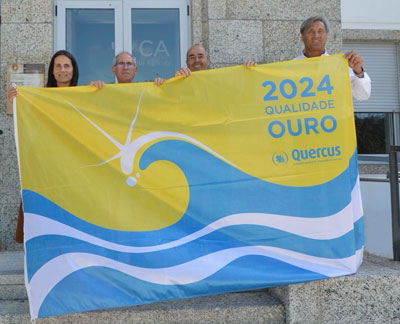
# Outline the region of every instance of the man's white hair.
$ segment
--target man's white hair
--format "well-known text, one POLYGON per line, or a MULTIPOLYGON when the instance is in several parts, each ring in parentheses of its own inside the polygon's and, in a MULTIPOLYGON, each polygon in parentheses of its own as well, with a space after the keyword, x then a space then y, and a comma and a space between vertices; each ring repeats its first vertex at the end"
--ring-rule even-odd
POLYGON ((126 54, 132 57, 132 59, 135 66, 136 64, 136 58, 130 53, 126 51, 123 51, 119 53, 114 57, 113 64, 113 66, 116 66, 119 55, 120 57, 122 54, 126 54))

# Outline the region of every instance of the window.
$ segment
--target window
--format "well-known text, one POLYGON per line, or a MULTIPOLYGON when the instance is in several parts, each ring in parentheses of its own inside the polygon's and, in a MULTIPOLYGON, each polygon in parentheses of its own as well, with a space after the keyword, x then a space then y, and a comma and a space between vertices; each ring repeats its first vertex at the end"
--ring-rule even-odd
POLYGON ((392 131, 392 113, 355 113, 355 121, 357 137, 358 154, 384 154, 388 152, 388 147, 391 143, 392 131))
POLYGON ((138 72, 135 77, 135 81, 147 81, 152 80, 156 77, 168 78, 172 77, 177 69, 185 64, 185 57, 189 44, 189 31, 188 0, 108 0, 83 1, 73 0, 57 0, 56 5, 55 43, 56 50, 65 49, 71 52, 78 61, 80 73, 79 84, 87 84, 92 80, 103 80, 107 82, 114 82, 114 77, 111 71, 111 67, 114 56, 121 51, 131 52, 137 58, 138 72))
POLYGON ((360 101, 354 100, 354 106, 358 148, 358 154, 383 154, 388 153, 388 145, 396 143, 399 143, 399 116, 400 110, 399 87, 398 50, 398 45, 394 43, 384 42, 373 42, 363 43, 354 42, 343 44, 344 53, 353 50, 359 52, 363 58, 363 66, 371 78, 372 82, 372 90, 370 99, 367 101, 360 101))

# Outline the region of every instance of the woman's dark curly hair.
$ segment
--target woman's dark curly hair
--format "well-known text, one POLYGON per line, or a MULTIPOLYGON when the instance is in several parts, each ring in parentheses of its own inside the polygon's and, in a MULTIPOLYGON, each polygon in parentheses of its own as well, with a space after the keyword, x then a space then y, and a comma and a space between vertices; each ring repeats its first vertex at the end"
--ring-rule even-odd
POLYGON ((47 83, 46 87, 57 87, 57 81, 55 80, 53 72, 54 68, 54 64, 55 58, 61 55, 68 57, 71 61, 73 69, 73 73, 72 78, 70 82, 70 86, 77 86, 79 74, 78 66, 76 61, 72 54, 65 50, 60 50, 55 53, 51 59, 48 71, 48 76, 47 83))

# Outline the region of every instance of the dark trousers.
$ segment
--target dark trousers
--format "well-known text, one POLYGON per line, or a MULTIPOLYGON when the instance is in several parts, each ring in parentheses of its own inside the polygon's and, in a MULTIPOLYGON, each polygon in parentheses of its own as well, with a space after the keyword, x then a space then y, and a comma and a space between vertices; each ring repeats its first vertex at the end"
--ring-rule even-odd
POLYGON ((18 217, 16 232, 16 236, 15 238, 16 242, 21 243, 25 242, 24 241, 23 229, 24 223, 24 215, 23 210, 22 203, 21 201, 20 205, 18 217))

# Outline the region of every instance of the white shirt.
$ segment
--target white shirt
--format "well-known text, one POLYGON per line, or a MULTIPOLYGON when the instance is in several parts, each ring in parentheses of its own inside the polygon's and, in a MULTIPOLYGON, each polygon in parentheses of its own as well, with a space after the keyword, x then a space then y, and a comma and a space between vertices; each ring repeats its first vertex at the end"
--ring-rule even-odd
MULTIPOLYGON (((349 72, 351 84, 352 94, 355 99, 360 100, 368 100, 370 96, 371 92, 371 80, 367 73, 365 71, 363 78, 360 78, 355 75, 353 70, 349 67, 349 72)), ((303 54, 295 58, 295 60, 298 59, 308 58, 303 54)), ((325 51, 321 56, 327 56, 329 55, 326 50, 325 51)))

